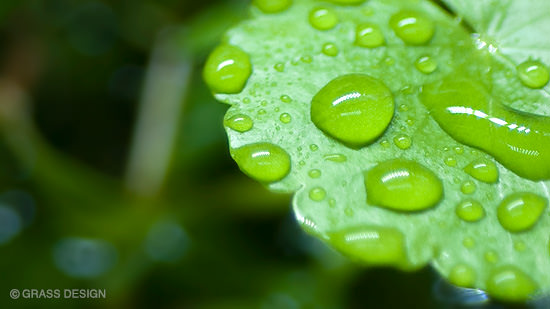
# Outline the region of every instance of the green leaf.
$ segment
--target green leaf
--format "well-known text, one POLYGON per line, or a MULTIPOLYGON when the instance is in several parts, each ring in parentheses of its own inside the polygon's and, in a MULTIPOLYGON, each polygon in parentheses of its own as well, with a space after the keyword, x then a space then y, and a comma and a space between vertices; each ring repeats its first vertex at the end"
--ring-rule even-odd
POLYGON ((368 265, 389 265, 407 270, 417 269, 431 263, 443 276, 456 285, 484 289, 498 299, 520 301, 550 292, 549 217, 550 141, 550 104, 544 78, 549 49, 542 33, 550 31, 549 17, 532 18, 550 10, 550 5, 543 1, 515 1, 493 2, 447 1, 479 34, 473 35, 442 8, 430 1, 375 0, 347 5, 309 0, 296 0, 286 10, 268 14, 253 6, 250 19, 228 31, 224 41, 207 62, 205 74, 211 89, 223 89, 218 85, 227 79, 232 86, 244 84, 231 94, 217 93, 216 98, 231 105, 225 120, 232 156, 246 174, 265 183, 274 191, 295 192, 293 203, 296 218, 306 230, 353 259, 368 265), (519 77, 515 67, 527 60, 539 61, 538 76, 529 71, 523 72, 531 86, 519 77), (512 25, 498 26, 501 21, 512 25))

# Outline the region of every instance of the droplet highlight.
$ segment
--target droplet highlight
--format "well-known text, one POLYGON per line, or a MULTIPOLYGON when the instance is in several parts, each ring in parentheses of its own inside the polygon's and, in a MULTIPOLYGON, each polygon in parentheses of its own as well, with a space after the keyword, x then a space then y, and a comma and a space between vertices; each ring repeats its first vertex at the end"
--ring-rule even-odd
POLYGON ((474 285, 476 277, 475 270, 474 272, 473 268, 465 264, 458 264, 452 268, 449 274, 448 278, 451 283, 458 286, 463 287, 471 287, 474 285))
POLYGON ((399 135, 395 136, 393 140, 395 145, 399 148, 403 150, 405 150, 411 147, 412 143, 412 141, 410 137, 408 135, 404 134, 397 134, 399 135))
POLYGON ((322 50, 323 54, 333 57, 337 56, 339 52, 338 48, 335 44, 331 43, 327 43, 323 45, 322 50))

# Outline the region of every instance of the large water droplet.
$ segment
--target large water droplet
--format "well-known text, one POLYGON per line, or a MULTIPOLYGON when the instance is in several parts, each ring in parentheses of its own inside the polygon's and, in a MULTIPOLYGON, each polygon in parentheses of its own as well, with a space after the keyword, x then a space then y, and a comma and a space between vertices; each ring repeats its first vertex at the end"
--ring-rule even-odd
POLYGON ((509 265, 500 267, 493 271, 486 283, 487 289, 490 295, 500 300, 513 301, 524 301, 537 289, 537 285, 530 277, 514 266, 509 265))
POLYGON ((232 94, 241 92, 252 72, 252 68, 249 57, 246 53, 239 48, 235 46, 227 44, 222 44, 213 50, 206 62, 203 72, 204 79, 213 92, 218 93, 225 93, 232 94))
POLYGON ((458 286, 465 287, 471 287, 475 283, 475 279, 476 275, 473 269, 469 266, 465 264, 458 264, 452 268, 450 272, 448 277, 450 282, 458 286))
POLYGON ((254 0, 253 3, 255 5, 263 12, 266 13, 275 13, 280 12, 285 10, 292 4, 292 0, 254 0))
POLYGON ((322 88, 313 98, 311 104, 311 120, 318 128, 330 136, 348 145, 355 147, 361 147, 371 143, 383 133, 389 124, 394 114, 394 102, 390 90, 379 80, 371 76, 360 74, 350 74, 335 78, 322 88))
POLYGON ((455 211, 458 217, 465 221, 470 222, 475 222, 481 220, 485 216, 485 212, 482 206, 478 201, 469 199, 471 200, 465 200, 459 203, 456 207, 455 211))
POLYGON ((244 132, 248 131, 253 127, 253 123, 252 119, 248 116, 243 114, 238 114, 228 118, 224 119, 224 125, 229 128, 238 132, 244 132))
POLYGON ((334 28, 338 22, 338 18, 336 14, 332 9, 320 7, 311 11, 309 15, 309 21, 311 25, 315 28, 319 30, 328 30, 334 28))
POLYGON ((478 180, 488 183, 496 183, 499 177, 499 173, 495 163, 489 160, 485 159, 477 159, 465 167, 464 170, 467 173, 478 180))
POLYGON ((398 37, 400 37, 405 43, 413 45, 421 45, 425 44, 434 36, 435 26, 432 20, 416 11, 403 10, 397 13, 390 18, 390 25, 398 37))
POLYGON ((337 249, 351 258, 370 265, 389 265, 404 268, 410 267, 406 252, 403 234, 399 231, 393 228, 373 227, 360 227, 356 228, 345 229, 337 232, 329 233, 329 242, 337 249))
POLYGON ((544 198, 535 194, 526 192, 519 193, 515 193, 508 196, 498 205, 497 216, 500 223, 504 228, 512 232, 521 232, 530 229, 539 219, 547 204, 547 200, 544 198))
POLYGON ((290 158, 287 152, 278 146, 268 143, 258 143, 243 146, 232 150, 231 152, 232 156, 239 166, 242 171, 249 176, 261 182, 266 182, 266 183, 278 181, 285 177, 290 172, 290 158))
POLYGON ((535 89, 544 87, 548 82, 550 78, 550 73, 547 67, 542 63, 538 61, 530 60, 522 63, 518 65, 517 70, 518 76, 521 81, 525 86, 535 89))
POLYGON ((357 26, 356 31, 355 44, 359 46, 364 47, 373 48, 381 46, 385 43, 385 39, 383 33, 377 25, 371 24, 363 24, 357 26))
POLYGON ((415 162, 402 159, 395 159, 380 163, 369 171, 365 172, 365 185, 367 193, 367 201, 369 204, 384 207, 395 210, 406 211, 416 211, 428 209, 436 205, 441 199, 443 195, 443 187, 441 181, 432 171, 420 164, 415 162))

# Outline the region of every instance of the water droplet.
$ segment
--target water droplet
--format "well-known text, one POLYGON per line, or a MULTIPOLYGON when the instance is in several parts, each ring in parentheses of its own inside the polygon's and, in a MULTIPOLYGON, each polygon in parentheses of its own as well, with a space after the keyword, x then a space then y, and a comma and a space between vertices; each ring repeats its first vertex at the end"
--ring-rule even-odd
POLYGON ((491 250, 488 250, 484 255, 485 260, 488 262, 493 264, 497 262, 498 260, 498 256, 496 252, 491 250))
POLYGON ((338 55, 339 51, 337 46, 335 44, 331 43, 327 43, 323 45, 322 51, 325 55, 333 57, 338 55))
POLYGON ((465 200, 459 203, 456 207, 455 212, 459 218, 465 221, 470 222, 475 222, 481 220, 485 216, 485 212, 482 206, 478 201, 469 199, 471 200, 465 200))
POLYGON ((464 152, 464 148, 461 146, 456 146, 452 149, 454 150, 456 154, 463 154, 464 152))
POLYGON ((349 217, 353 217, 354 213, 353 209, 350 207, 346 207, 344 211, 345 215, 349 217))
POLYGON ((547 199, 532 193, 515 193, 508 196, 499 204, 497 211, 497 216, 500 223, 506 230, 513 232, 519 232, 527 230, 534 226, 541 216, 542 213, 547 205, 547 199))
POLYGON ((285 103, 290 103, 292 100, 290 96, 286 95, 281 95, 280 100, 285 103))
POLYGON ((514 248, 515 250, 520 252, 525 251, 526 247, 526 244, 522 241, 517 241, 515 242, 514 243, 514 248))
POLYGON ((414 125, 415 122, 414 119, 410 119, 410 118, 406 120, 407 125, 411 126, 414 125))
POLYGON ((347 157, 345 155, 341 154, 328 154, 323 156, 324 159, 329 161, 336 162, 340 163, 345 162, 347 161, 347 157))
POLYGON ((277 13, 285 10, 292 4, 292 0, 253 0, 253 4, 257 6, 262 12, 267 13, 277 13))
POLYGON ((212 91, 216 93, 225 93, 232 94, 241 92, 252 72, 252 68, 249 57, 244 51, 237 47, 227 44, 222 44, 213 50, 206 62, 203 72, 204 79, 212 91))
POLYGON ((386 140, 382 140, 380 143, 382 147, 387 148, 389 148, 391 146, 390 142, 386 140))
POLYGON ((299 163, 299 165, 303 166, 307 163, 303 160, 300 160, 299 163))
POLYGON ((385 44, 385 40, 384 36, 382 32, 378 26, 373 24, 363 24, 357 26, 356 30, 355 43, 358 46, 364 47, 373 48, 381 46, 385 44))
POLYGON ((457 162, 455 158, 453 157, 447 157, 444 159, 444 163, 448 166, 453 167, 457 165, 457 162))
POLYGON ((311 104, 311 120, 321 130, 330 136, 352 147, 361 147, 371 143, 382 134, 390 123, 394 113, 394 104, 391 92, 381 81, 368 75, 358 74, 350 74, 335 78, 322 88, 313 98, 311 104))
POLYGON ((429 74, 433 72, 437 69, 437 63, 432 57, 428 56, 422 56, 415 61, 415 67, 421 72, 425 74, 429 74))
POLYGON ((466 237, 463 239, 463 243, 464 247, 471 249, 472 248, 475 246, 475 240, 473 238, 469 237, 466 237))
POLYGON ((309 147, 311 151, 316 151, 320 148, 315 144, 311 144, 309 147))
POLYGON ((224 120, 224 125, 229 128, 238 132, 246 132, 253 128, 253 123, 252 119, 248 116, 243 114, 238 114, 224 120))
POLYGON ((336 200, 332 198, 330 199, 329 200, 329 205, 330 207, 334 207, 336 204, 336 200))
POLYGON ((443 187, 441 181, 432 171, 420 164, 415 162, 402 159, 395 159, 380 163, 370 170, 364 173, 365 177, 365 185, 367 193, 367 202, 372 205, 384 207, 395 210, 406 211, 416 211, 428 209, 436 205, 441 199, 443 195, 443 187))
POLYGON ((464 182, 463 182, 461 186, 461 192, 464 194, 468 194, 466 195, 472 194, 476 191, 477 187, 475 183, 472 181, 468 180, 464 182))
POLYGON ((396 229, 381 227, 360 227, 358 228, 345 229, 340 231, 329 233, 329 242, 338 250, 346 255, 359 260, 369 265, 387 265, 396 266, 402 268, 408 268, 410 266, 405 249, 405 241, 402 233, 396 229))
POLYGON ((328 30, 334 28, 338 22, 338 18, 335 12, 329 8, 319 7, 311 11, 309 15, 309 21, 311 25, 315 28, 319 30, 328 30))
POLYGON ((264 109, 259 109, 261 110, 258 110, 257 114, 260 115, 264 115, 268 112, 264 109))
POLYGON ((326 192, 323 188, 319 187, 315 187, 309 191, 309 196, 311 200, 316 201, 320 201, 324 200, 326 196, 326 192))
POLYGON ((312 58, 311 56, 307 55, 303 56, 301 56, 300 59, 302 62, 307 63, 311 63, 313 59, 312 58))
POLYGON ((514 266, 507 265, 498 268, 491 273, 486 283, 487 292, 493 297, 501 300, 517 302, 518 301, 525 301, 537 289, 537 285, 530 277, 514 266))
POLYGON ((256 144, 252 144, 231 150, 232 156, 239 166, 242 171, 249 176, 261 182, 266 182, 266 183, 278 181, 285 177, 290 172, 290 158, 286 151, 278 146, 268 143, 258 143, 256 144))
POLYGON ((472 287, 475 282, 476 275, 474 271, 470 266, 463 264, 458 264, 452 268, 449 274, 448 278, 451 283, 463 287, 472 287))
POLYGON ((433 37, 435 29, 435 25, 430 19, 416 11, 403 10, 397 13, 390 18, 390 25, 398 37, 400 37, 405 43, 413 45, 421 45, 425 44, 433 37))
POLYGON ((495 163, 489 160, 485 159, 477 159, 465 167, 464 171, 476 179, 488 183, 496 183, 499 177, 499 173, 495 163))
POLYGON ((530 60, 522 63, 517 67, 518 76, 521 81, 525 86, 536 89, 544 87, 548 82, 550 78, 550 73, 547 67, 542 63, 538 61, 530 60))
POLYGON ((309 177, 314 178, 319 178, 321 175, 322 174, 320 170, 317 169, 313 169, 308 172, 309 177))
POLYGON ((246 97, 244 98, 243 98, 242 102, 245 104, 247 104, 251 102, 250 98, 246 97))
POLYGON ((283 72, 285 67, 286 66, 282 63, 277 63, 274 65, 274 69, 279 72, 283 72))
POLYGON ((409 110, 409 108, 406 104, 403 104, 399 105, 399 111, 404 112, 405 112, 409 110))
POLYGON ((281 122, 287 124, 291 122, 291 118, 290 114, 286 113, 282 113, 279 118, 281 122))
POLYGON ((410 148, 412 142, 409 136, 408 136, 404 134, 397 134, 399 135, 395 136, 393 140, 395 145, 399 148, 403 150, 410 148))

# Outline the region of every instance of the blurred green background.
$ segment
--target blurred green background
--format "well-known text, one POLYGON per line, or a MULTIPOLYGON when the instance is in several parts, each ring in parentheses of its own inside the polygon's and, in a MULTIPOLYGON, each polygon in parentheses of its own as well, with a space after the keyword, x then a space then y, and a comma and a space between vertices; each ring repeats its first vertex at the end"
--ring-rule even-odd
POLYGON ((222 120, 227 106, 215 101, 201 79, 201 68, 209 51, 216 45, 227 28, 247 16, 248 1, 135 0, 131 1, 1 0, 0 10, 0 308, 28 307, 127 308, 455 308, 468 303, 499 308, 501 304, 482 304, 486 298, 482 292, 454 290, 428 268, 411 274, 385 269, 369 269, 355 265, 300 230, 292 215, 289 196, 270 193, 261 185, 243 176, 229 156, 222 120), (10 299, 9 292, 14 289, 106 289, 106 299, 10 299))

